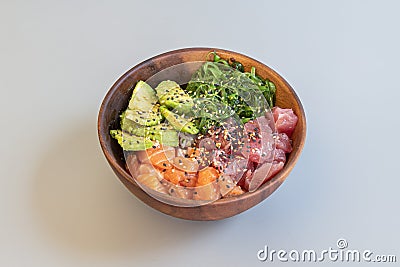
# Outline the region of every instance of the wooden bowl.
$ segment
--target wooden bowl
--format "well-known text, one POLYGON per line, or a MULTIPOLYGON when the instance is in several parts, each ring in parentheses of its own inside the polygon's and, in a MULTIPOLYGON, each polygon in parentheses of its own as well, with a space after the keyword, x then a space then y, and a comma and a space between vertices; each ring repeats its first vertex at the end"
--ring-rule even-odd
POLYGON ((119 78, 107 93, 101 105, 98 117, 98 134, 101 147, 107 160, 115 173, 124 185, 137 197, 142 201, 155 209, 171 216, 191 220, 218 220, 230 217, 240 213, 256 205, 265 199, 280 186, 293 168, 299 157, 305 142, 306 134, 306 121, 302 104, 291 86, 278 74, 273 70, 260 62, 249 57, 235 52, 213 48, 186 48, 165 53, 149 59, 133 67, 119 78), (110 137, 109 130, 118 127, 119 114, 127 107, 132 91, 132 87, 138 80, 145 80, 161 70, 180 63, 206 60, 207 54, 212 51, 216 51, 221 57, 226 59, 233 57, 244 65, 246 71, 250 71, 251 66, 256 67, 257 74, 263 78, 267 78, 274 82, 277 88, 276 97, 276 105, 282 108, 292 108, 298 117, 298 123, 292 137, 293 141, 293 150, 288 157, 285 166, 279 173, 253 193, 246 193, 236 197, 225 198, 204 206, 192 207, 176 207, 158 201, 147 194, 137 185, 131 175, 125 168, 125 162, 122 149, 115 140, 110 137))

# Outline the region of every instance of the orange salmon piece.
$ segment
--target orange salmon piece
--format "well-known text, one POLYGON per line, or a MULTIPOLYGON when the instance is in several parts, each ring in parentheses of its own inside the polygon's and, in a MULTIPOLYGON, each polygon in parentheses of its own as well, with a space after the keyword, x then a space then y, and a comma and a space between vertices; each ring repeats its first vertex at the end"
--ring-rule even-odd
POLYGON ((167 169, 164 173, 164 179, 165 179, 176 185, 179 185, 180 181, 184 180, 185 178, 185 172, 174 168, 169 168, 171 169, 167 169))
POLYGON ((172 168, 172 164, 170 162, 175 155, 175 151, 172 147, 172 149, 168 148, 164 148, 160 145, 159 147, 151 148, 147 149, 146 152, 150 162, 152 165, 160 169, 170 169, 172 168))
POLYGON ((219 177, 219 173, 218 172, 215 168, 211 167, 207 167, 199 171, 198 178, 196 186, 201 186, 209 184, 213 182, 219 177))

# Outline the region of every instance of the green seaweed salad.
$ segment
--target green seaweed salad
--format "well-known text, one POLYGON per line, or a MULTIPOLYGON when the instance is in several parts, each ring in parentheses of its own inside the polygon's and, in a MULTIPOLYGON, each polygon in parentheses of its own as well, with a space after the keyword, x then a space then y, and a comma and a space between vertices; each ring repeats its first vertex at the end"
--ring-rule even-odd
MULTIPOLYGON (((233 58, 226 60, 221 58, 216 52, 209 53, 212 57, 212 62, 208 62, 202 65, 200 69, 194 74, 186 89, 191 97, 195 99, 201 98, 203 106, 206 106, 204 102, 213 103, 202 109, 197 110, 212 110, 211 114, 207 116, 206 111, 195 120, 195 123, 203 134, 211 127, 218 124, 223 118, 220 116, 214 116, 222 106, 223 111, 231 110, 238 115, 243 124, 258 116, 266 106, 272 108, 275 103, 275 96, 276 88, 273 82, 267 79, 263 79, 257 75, 255 67, 251 67, 250 72, 245 72, 242 64, 233 58), (215 103, 219 103, 216 107, 215 108, 215 103)), ((233 115, 227 113, 227 117, 233 115)))
POLYGON ((179 145, 179 133, 191 135, 204 134, 212 127, 219 126, 222 121, 234 116, 244 123, 263 114, 265 110, 274 106, 276 87, 270 80, 259 77, 256 73, 255 67, 251 67, 250 72, 245 72, 244 66, 233 58, 223 59, 215 52, 211 52, 207 57, 212 59, 203 64, 193 75, 186 88, 182 88, 174 81, 163 81, 154 89, 141 80, 136 84, 127 108, 120 116, 120 129, 110 131, 111 136, 116 139, 124 151, 136 151, 145 150, 153 146, 156 141, 163 145, 175 147, 179 145))

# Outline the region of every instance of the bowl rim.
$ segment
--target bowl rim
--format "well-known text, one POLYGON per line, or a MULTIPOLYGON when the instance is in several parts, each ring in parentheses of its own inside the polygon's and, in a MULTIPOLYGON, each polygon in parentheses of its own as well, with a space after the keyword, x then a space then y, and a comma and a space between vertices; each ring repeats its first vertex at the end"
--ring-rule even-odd
MULTIPOLYGON (((240 201, 250 198, 255 194, 268 189, 272 185, 276 183, 283 182, 282 177, 287 177, 296 164, 299 157, 305 144, 306 138, 306 117, 304 109, 300 99, 292 87, 283 76, 267 65, 251 57, 238 52, 224 49, 208 47, 187 47, 168 51, 151 57, 135 65, 129 69, 116 80, 107 92, 101 103, 98 115, 97 124, 97 128, 98 136, 101 148, 108 162, 111 164, 112 168, 122 175, 127 180, 146 194, 136 183, 130 173, 124 168, 119 165, 116 160, 111 151, 107 149, 106 143, 101 130, 104 123, 102 119, 105 115, 105 105, 118 88, 123 81, 128 77, 137 69, 150 63, 155 59, 156 59, 184 52, 199 51, 213 51, 236 55, 246 58, 263 66, 273 75, 278 79, 282 81, 292 94, 299 106, 300 114, 296 115, 303 117, 302 124, 302 131, 300 135, 299 145, 295 151, 291 152, 291 161, 285 164, 282 170, 276 175, 253 192, 246 192, 238 196, 221 198, 204 206, 215 205, 224 205, 228 202, 240 201)), ((189 209, 198 208, 197 206, 193 207, 179 207, 164 203, 154 198, 152 198, 156 201, 171 207, 189 209)))

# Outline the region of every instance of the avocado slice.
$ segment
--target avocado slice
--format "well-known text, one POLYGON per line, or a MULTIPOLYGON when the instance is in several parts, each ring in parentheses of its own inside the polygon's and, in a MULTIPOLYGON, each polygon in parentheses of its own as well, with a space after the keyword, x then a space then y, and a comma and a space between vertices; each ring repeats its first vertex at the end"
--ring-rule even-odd
POLYGON ((192 98, 174 81, 166 80, 168 81, 162 81, 155 89, 161 105, 165 105, 169 108, 174 109, 177 113, 182 114, 190 112, 194 104, 192 98))
POLYGON ((121 126, 122 130, 130 134, 142 137, 146 137, 154 141, 158 141, 162 144, 168 146, 175 147, 179 145, 178 133, 173 127, 169 125, 164 123, 157 125, 149 127, 143 126, 135 123, 125 118, 123 124, 121 121, 121 126))
POLYGON ((182 116, 175 113, 171 111, 166 107, 161 105, 160 109, 162 116, 166 118, 166 119, 176 130, 184 132, 191 134, 197 134, 199 131, 195 125, 195 124, 191 122, 182 116))
POLYGON ((129 123, 125 120, 129 120, 138 124, 145 126, 151 126, 159 124, 162 118, 162 117, 159 111, 159 104, 157 104, 158 99, 154 90, 146 83, 142 81, 138 81, 134 89, 127 109, 121 116, 121 126, 127 123, 126 127, 131 127, 129 123))
POLYGON ((153 89, 153 88, 143 81, 138 81, 132 93, 132 96, 129 103, 128 108, 128 109, 148 112, 148 111, 152 110, 154 105, 156 105, 158 99, 156 95, 156 93, 153 89))
POLYGON ((179 144, 178 134, 174 128, 170 125, 166 123, 162 123, 154 126, 144 126, 134 122, 129 119, 126 119, 125 112, 121 114, 121 127, 122 131, 126 132, 132 135, 143 137, 147 137, 152 140, 157 141, 164 145, 175 147, 179 144))
POLYGON ((149 132, 147 136, 152 140, 158 141, 163 145, 173 147, 177 147, 179 144, 178 132, 174 130, 166 130, 168 131, 149 132))
MULTIPOLYGON (((162 118, 162 117, 159 111, 159 106, 158 104, 153 106, 151 110, 145 111, 127 109, 124 115, 125 119, 123 120, 127 119, 143 126, 153 126, 159 124, 162 118)), ((125 121, 121 123, 124 125, 125 121)))
POLYGON ((149 139, 144 137, 141 137, 124 133, 120 130, 111 130, 110 133, 112 137, 116 139, 122 148, 126 151, 138 151, 145 150, 153 146, 153 142, 149 139))

